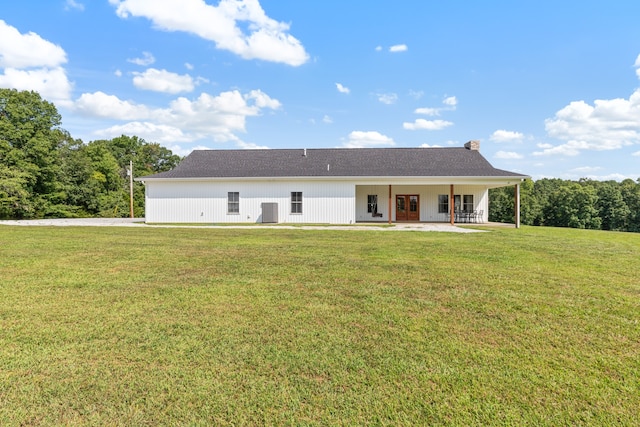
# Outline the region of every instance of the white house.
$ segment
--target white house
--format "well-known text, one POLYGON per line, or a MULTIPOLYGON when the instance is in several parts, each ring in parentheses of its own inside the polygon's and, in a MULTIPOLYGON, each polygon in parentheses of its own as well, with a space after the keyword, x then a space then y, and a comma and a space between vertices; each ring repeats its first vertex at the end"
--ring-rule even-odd
MULTIPOLYGON (((279 149, 267 150, 195 150, 173 170, 136 179, 145 183, 146 221, 150 223, 310 223, 351 224, 359 222, 397 222, 408 221, 423 222, 488 221, 488 189, 512 185, 519 189, 519 183, 529 176, 494 168, 480 153, 478 141, 470 141, 462 148, 279 149)), ((519 191, 515 191, 516 212, 519 212, 519 191)), ((515 225, 520 226, 518 214, 515 225)))

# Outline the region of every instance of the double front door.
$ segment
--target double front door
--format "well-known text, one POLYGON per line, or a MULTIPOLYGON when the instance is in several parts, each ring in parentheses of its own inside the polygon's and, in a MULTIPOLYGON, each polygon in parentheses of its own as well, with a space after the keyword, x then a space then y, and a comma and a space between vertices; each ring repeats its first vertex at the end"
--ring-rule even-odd
POLYGON ((420 221, 419 208, 419 195, 396 195, 396 221, 420 221))

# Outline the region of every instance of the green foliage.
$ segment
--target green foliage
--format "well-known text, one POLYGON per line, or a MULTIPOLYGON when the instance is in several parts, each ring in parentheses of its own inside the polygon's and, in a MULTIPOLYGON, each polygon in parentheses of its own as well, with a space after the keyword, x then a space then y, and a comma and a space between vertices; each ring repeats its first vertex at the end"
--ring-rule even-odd
POLYGON ((514 205, 514 187, 505 187, 504 188, 492 189, 489 194, 490 198, 489 203, 489 221, 494 222, 509 223, 513 223, 515 214, 514 205))
POLYGON ((0 162, 0 219, 11 218, 26 218, 30 217, 31 211, 30 193, 27 189, 28 185, 29 175, 27 172, 23 172, 15 168, 11 168, 0 162))
POLYGON ((626 222, 627 227, 627 231, 640 232, 640 177, 637 182, 635 182, 629 179, 625 180, 621 183, 621 193, 624 201, 630 211, 628 219, 626 222))
POLYGON ((577 183, 566 183, 550 194, 547 205, 544 210, 545 220, 544 225, 559 227, 567 227, 585 229, 596 229, 600 228, 601 222, 596 206, 597 196, 594 188, 590 186, 584 186, 577 183))
MULTIPOLYGON (((536 181, 525 181, 521 187, 521 224, 533 225, 640 232, 640 178, 637 183, 629 179, 620 183, 613 181, 602 182, 589 180, 571 181, 556 179, 543 179, 536 181)), ((514 187, 506 187, 489 190, 489 221, 512 223, 514 214, 514 187)))
POLYGON ((621 187, 617 182, 604 182, 596 184, 597 198, 597 202, 596 206, 599 211, 599 215, 602 220, 602 230, 626 230, 631 211, 623 199, 621 187))
MULTIPOLYGON (((165 171, 175 167, 180 158, 167 149, 155 143, 149 143, 137 137, 122 136, 109 140, 92 141, 87 144, 73 138, 65 131, 59 128, 61 119, 54 105, 41 99, 37 93, 5 89, 0 89, 0 219, 15 219, 48 217, 129 216, 129 180, 127 173, 130 160, 134 165, 134 176, 142 176, 165 171)), ((144 216, 144 185, 136 182, 134 186, 134 212, 136 216, 144 216)))
POLYGON ((31 91, 18 91, 14 89, 0 89, 0 163, 3 167, 0 171, 0 218, 29 218, 43 216, 46 211, 52 197, 59 189, 55 178, 58 172, 59 166, 55 133, 61 119, 54 105, 42 99, 38 93, 31 91))

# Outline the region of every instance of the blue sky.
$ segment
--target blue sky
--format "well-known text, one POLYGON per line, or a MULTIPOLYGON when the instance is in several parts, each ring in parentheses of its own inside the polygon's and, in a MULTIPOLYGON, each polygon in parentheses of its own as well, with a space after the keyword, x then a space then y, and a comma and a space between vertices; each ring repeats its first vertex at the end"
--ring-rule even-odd
POLYGON ((481 140, 481 152, 494 166, 540 178, 639 179, 640 170, 640 1, 461 1, 399 0, 395 1, 207 0, 25 0, 4 3, 0 9, 0 87, 35 90, 58 107, 63 119, 62 127, 85 142, 128 134, 161 144, 184 156, 193 149, 460 146, 470 139, 481 140))

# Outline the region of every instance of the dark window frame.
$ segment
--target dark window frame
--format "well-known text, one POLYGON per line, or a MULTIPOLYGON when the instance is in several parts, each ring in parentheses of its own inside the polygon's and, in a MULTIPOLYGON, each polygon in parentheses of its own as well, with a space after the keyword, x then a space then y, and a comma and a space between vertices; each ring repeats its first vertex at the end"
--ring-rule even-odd
MULTIPOLYGON (((474 194, 467 194, 463 195, 457 194, 454 197, 454 204, 456 212, 460 211, 467 212, 473 212, 475 208, 474 201, 474 194)), ((442 213, 449 214, 449 194, 439 194, 438 197, 438 213, 442 213)))
POLYGON ((367 213, 373 213, 373 214, 377 213, 378 205, 378 198, 377 194, 369 194, 371 195, 367 195, 367 213))
POLYGON ((302 214, 303 212, 302 207, 303 209, 303 193, 299 191, 297 192, 292 190, 291 195, 291 214, 302 214))
POLYGON ((236 214, 240 214, 240 199, 239 192, 228 192, 227 205, 227 213, 235 215, 236 214))
POLYGON ((463 212, 473 212, 474 210, 474 195, 472 194, 465 194, 467 195, 463 195, 462 208, 463 212))
POLYGON ((441 194, 439 195, 438 196, 438 213, 444 213, 446 214, 450 212, 449 209, 449 195, 447 194, 441 194))

